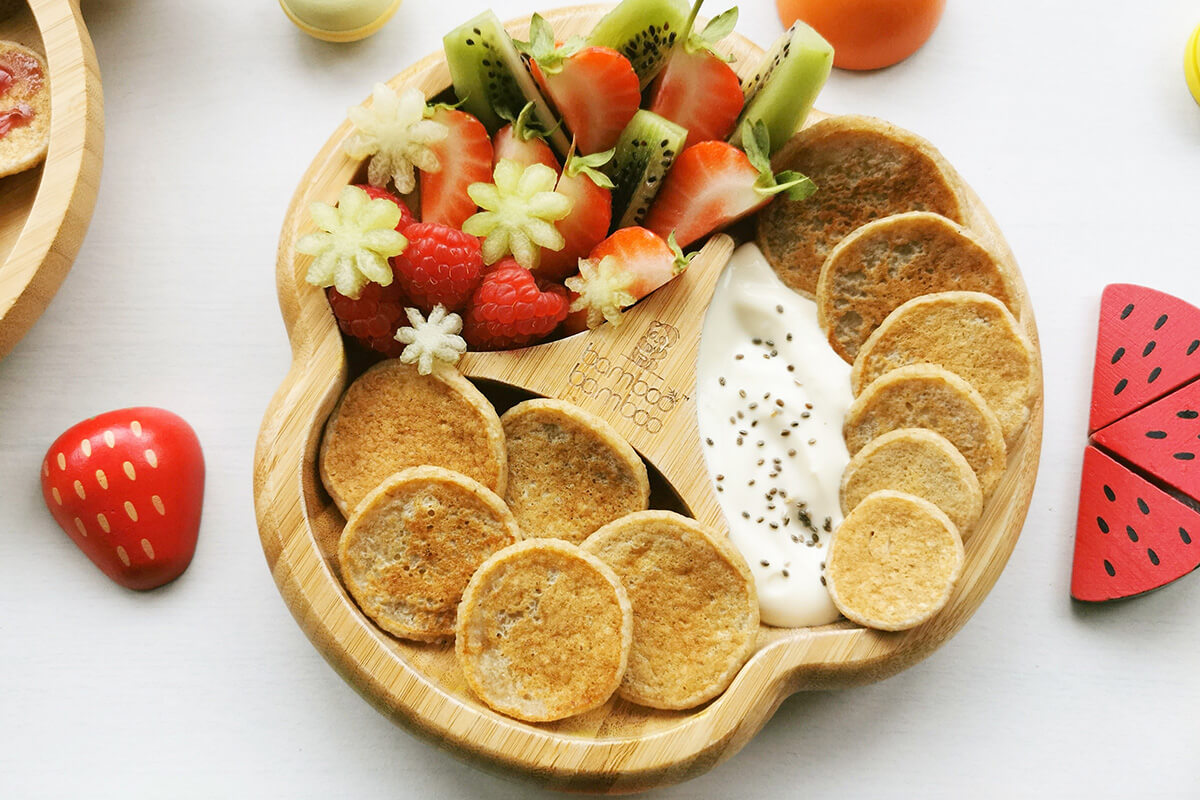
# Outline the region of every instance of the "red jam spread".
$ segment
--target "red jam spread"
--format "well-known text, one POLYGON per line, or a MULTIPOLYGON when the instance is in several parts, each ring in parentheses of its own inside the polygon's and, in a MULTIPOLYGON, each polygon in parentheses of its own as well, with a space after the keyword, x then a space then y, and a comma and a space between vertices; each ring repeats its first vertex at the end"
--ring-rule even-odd
POLYGON ((31 107, 26 103, 23 102, 12 108, 0 111, 0 138, 6 136, 13 128, 28 125, 34 117, 34 113, 31 107))
POLYGON ((34 119, 34 112, 31 106, 23 100, 30 98, 42 88, 44 79, 41 67, 38 61, 26 53, 15 50, 0 52, 0 101, 15 99, 19 101, 12 107, 0 111, 0 138, 4 137, 14 128, 27 125, 34 119))

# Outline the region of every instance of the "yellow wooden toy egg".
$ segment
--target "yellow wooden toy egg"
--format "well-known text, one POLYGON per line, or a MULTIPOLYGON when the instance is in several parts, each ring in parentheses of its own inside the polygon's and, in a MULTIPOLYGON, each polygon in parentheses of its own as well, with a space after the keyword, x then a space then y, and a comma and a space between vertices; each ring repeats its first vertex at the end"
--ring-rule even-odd
POLYGON ((399 6, 402 0, 280 0, 281 7, 294 24, 306 33, 321 40, 337 42, 357 41, 373 34, 389 20, 399 6))
POLYGON ((1196 27, 1189 39, 1185 51, 1184 64, 1185 76, 1190 90, 1196 102, 1200 104, 1200 26, 1196 27))

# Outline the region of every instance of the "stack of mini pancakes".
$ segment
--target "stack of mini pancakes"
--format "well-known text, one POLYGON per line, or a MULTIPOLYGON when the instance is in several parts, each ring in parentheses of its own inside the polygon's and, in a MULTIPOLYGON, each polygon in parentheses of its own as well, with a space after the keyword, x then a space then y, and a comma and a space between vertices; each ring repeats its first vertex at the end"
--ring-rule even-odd
POLYGON ((820 190, 806 201, 777 200, 759 215, 757 242, 781 279, 797 292, 816 299, 820 324, 834 350, 851 365, 854 400, 845 419, 844 434, 852 459, 843 477, 841 501, 846 516, 827 558, 826 578, 836 604, 848 618, 870 627, 894 631, 919 625, 946 604, 961 569, 964 544, 1006 468, 1007 452, 1021 436, 1041 387, 1037 352, 1020 324, 1021 304, 1015 265, 982 217, 955 171, 927 141, 883 121, 855 115, 824 119, 801 132, 775 157, 776 169, 795 169, 813 178, 820 190))

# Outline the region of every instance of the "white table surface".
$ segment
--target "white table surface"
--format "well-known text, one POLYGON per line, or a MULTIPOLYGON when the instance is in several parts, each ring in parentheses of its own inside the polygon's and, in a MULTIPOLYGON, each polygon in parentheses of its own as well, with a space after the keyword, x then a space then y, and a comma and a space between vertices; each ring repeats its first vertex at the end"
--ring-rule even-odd
MULTIPOLYGON (((529 797, 534 789, 484 774, 393 726, 346 685, 312 648, 277 595, 261 552, 252 508, 251 453, 262 414, 290 359, 274 292, 274 248, 286 204, 310 158, 369 86, 439 46, 441 34, 486 3, 408 0, 380 34, 353 46, 318 43, 293 29, 274 2, 88 0, 85 10, 103 71, 108 126, 103 181, 92 225, 72 273, 40 322, 0 365, 0 797, 529 797), (136 404, 162 405, 189 418, 201 437, 210 473, 196 559, 180 581, 148 595, 120 590, 86 561, 43 509, 37 476, 44 450, 66 426, 100 411, 136 404)), ((1102 607, 1074 606, 1067 594, 1099 294, 1107 282, 1138 281, 1200 303, 1197 188, 1200 184, 1200 109, 1185 90, 1180 61, 1185 39, 1200 17, 1195 0, 1073 3, 952 1, 927 48, 899 67, 871 75, 835 73, 820 100, 822 109, 882 116, 932 139, 989 204, 1023 266, 1041 328, 1047 398, 1042 470, 1023 536, 995 589, 965 629, 924 663, 873 687, 792 697, 744 751, 695 781, 660 792, 667 797, 1198 797, 1200 783, 1200 574, 1132 602, 1102 607)), ((764 43, 780 31, 769 0, 743 0, 741 31, 764 43)), ((496 0, 501 18, 533 10, 528 0, 496 0)))

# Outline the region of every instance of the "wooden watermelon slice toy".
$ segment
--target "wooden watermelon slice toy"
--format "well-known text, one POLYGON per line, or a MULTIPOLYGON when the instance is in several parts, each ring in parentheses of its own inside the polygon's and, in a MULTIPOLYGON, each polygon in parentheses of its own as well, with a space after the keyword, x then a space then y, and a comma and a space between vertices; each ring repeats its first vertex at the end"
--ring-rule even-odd
POLYGON ((1090 424, 1091 445, 1085 450, 1071 590, 1072 597, 1085 601, 1105 601, 1138 595, 1168 584, 1200 566, 1200 428, 1200 324, 1200 309, 1170 295, 1133 284, 1113 284, 1103 292, 1093 383, 1090 424))

